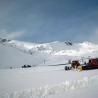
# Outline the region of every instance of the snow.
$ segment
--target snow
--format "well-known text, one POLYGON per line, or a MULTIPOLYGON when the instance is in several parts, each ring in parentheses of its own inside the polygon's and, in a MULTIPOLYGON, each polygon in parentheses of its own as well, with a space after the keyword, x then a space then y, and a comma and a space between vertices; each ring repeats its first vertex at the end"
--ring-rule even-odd
POLYGON ((96 51, 98 52, 98 45, 90 42, 86 42, 88 41, 81 43, 77 43, 70 45, 68 45, 63 42, 55 41, 56 42, 46 43, 41 44, 37 43, 32 43, 22 42, 13 40, 9 42, 11 45, 15 45, 17 47, 22 49, 23 50, 27 50, 33 53, 35 52, 39 52, 44 53, 55 55, 60 55, 75 56, 82 56, 86 54, 86 55, 92 53, 96 51), (77 52, 78 50, 78 54, 77 52))
POLYGON ((61 42, 57 41, 49 43, 42 43, 44 44, 34 43, 24 42, 20 41, 13 40, 5 42, 0 42, 0 68, 5 69, 3 68, 8 68, 12 67, 15 68, 19 68, 25 64, 28 64, 32 66, 39 65, 49 65, 64 64, 68 63, 69 60, 78 59, 84 59, 84 60, 88 58, 89 57, 97 57, 98 51, 98 45, 93 43, 87 42, 79 43, 75 43, 71 45, 68 45, 64 43, 66 42, 61 42))
POLYGON ((77 96, 76 98, 80 97, 81 98, 82 98, 82 94, 81 96, 82 93, 84 97, 91 95, 92 95, 96 96, 93 98, 97 98, 98 94, 97 95, 98 86, 98 70, 82 71, 78 71, 74 70, 70 71, 65 71, 63 68, 63 66, 49 66, 47 69, 44 65, 44 67, 36 68, 38 67, 27 69, 4 69, 0 70, 0 98, 60 98, 60 96, 63 98, 67 96, 67 98, 72 98, 76 96, 77 96), (86 95, 85 93, 86 91, 86 95), (74 94, 75 92, 75 96, 74 94), (96 95, 94 95, 95 93, 96 95), (48 69, 50 70, 47 70, 48 69))
POLYGON ((64 68, 66 65, 69 66, 68 63, 69 60, 80 60, 81 64, 88 60, 88 58, 94 57, 98 57, 98 45, 90 42, 76 43, 69 45, 65 44, 65 42, 61 42, 57 41, 49 43, 42 43, 44 44, 34 43, 24 42, 13 40, 9 40, 11 41, 6 40, 6 42, 4 42, 0 41, 0 98, 61 98, 84 98, 97 98, 98 96, 98 69, 94 70, 84 71, 75 70, 65 71, 64 68), (30 68, 21 68, 24 64, 33 66, 30 68))

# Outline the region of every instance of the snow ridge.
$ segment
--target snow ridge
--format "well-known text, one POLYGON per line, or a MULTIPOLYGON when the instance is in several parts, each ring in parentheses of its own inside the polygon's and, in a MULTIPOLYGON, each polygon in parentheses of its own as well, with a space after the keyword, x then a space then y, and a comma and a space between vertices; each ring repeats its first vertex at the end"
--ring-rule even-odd
POLYGON ((40 53, 45 54, 57 56, 63 55, 70 56, 81 56, 93 54, 96 52, 98 52, 98 45, 90 42, 86 42, 88 41, 82 43, 78 43, 72 44, 72 42, 61 42, 57 41, 48 43, 41 43, 43 44, 37 43, 24 42, 20 41, 14 40, 1 39, 0 37, 0 43, 2 43, 18 49, 24 52, 24 53, 28 53, 32 55, 32 54, 36 53, 40 53))
POLYGON ((74 56, 81 56, 94 53, 94 52, 98 52, 98 45, 90 42, 86 42, 88 41, 81 43, 77 43, 69 45, 70 42, 61 42, 57 41, 49 43, 41 43, 43 44, 35 43, 24 42, 13 40, 9 41, 8 44, 10 44, 10 45, 19 49, 23 51, 32 55, 32 54, 37 53, 42 53, 50 55, 54 55, 58 56, 59 55, 74 56))
POLYGON ((51 95, 56 95, 62 93, 64 93, 68 91, 72 91, 77 89, 86 88, 92 85, 95 86, 93 85, 97 86, 96 85, 98 86, 98 76, 95 76, 91 77, 84 77, 83 79, 71 81, 66 81, 60 84, 53 85, 51 86, 47 85, 43 87, 29 89, 27 90, 28 89, 20 91, 11 93, 9 94, 5 93, 7 94, 2 94, 2 97, 0 98, 46 98, 51 95))

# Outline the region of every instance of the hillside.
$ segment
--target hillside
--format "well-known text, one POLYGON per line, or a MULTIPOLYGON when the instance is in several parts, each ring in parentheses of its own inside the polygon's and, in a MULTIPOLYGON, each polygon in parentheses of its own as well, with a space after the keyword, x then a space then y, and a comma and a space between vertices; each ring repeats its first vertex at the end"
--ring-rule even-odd
POLYGON ((78 43, 74 43, 64 42, 55 41, 55 42, 39 44, 40 43, 32 43, 19 41, 13 40, 8 40, 0 39, 0 68, 8 68, 12 67, 14 68, 23 66, 25 64, 29 64, 33 66, 38 65, 48 65, 61 64, 66 63, 69 61, 67 60, 78 59, 84 59, 90 57, 97 57, 98 49, 98 45, 93 43, 88 42, 78 43))
POLYGON ((52 65, 56 65, 68 63, 68 60, 77 59, 81 60, 79 61, 84 61, 91 57, 97 57, 98 51, 98 45, 93 43, 88 42, 69 44, 69 42, 57 42, 59 41, 54 42, 41 44, 37 43, 32 43, 24 42, 13 40, 8 40, 0 39, 0 98, 61 98, 66 98, 64 97, 71 98, 83 98, 81 97, 88 98, 97 98, 98 94, 98 75, 97 77, 98 72, 96 68, 96 70, 89 70, 84 71, 74 70, 65 71, 64 69, 65 65, 61 66, 54 66, 52 65), (26 69, 21 68, 19 68, 25 64, 29 64, 35 67, 30 68, 24 68, 26 69), (12 69, 8 68, 12 67, 12 69))

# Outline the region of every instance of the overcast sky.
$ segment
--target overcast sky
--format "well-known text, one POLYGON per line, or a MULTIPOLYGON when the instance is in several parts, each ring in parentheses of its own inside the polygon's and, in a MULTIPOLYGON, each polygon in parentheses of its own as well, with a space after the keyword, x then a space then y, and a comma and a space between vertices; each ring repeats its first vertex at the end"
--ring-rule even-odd
POLYGON ((98 0, 0 0, 0 37, 6 37, 6 38, 19 40, 35 42, 42 42, 61 41, 71 41, 75 42, 90 41, 97 42, 98 40, 98 0))

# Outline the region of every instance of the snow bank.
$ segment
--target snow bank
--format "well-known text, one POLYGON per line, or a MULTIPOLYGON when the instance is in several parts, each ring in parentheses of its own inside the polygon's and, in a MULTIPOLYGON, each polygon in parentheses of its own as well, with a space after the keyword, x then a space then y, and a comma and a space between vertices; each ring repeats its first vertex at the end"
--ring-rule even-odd
POLYGON ((10 93, 8 93, 0 95, 0 98, 46 98, 50 96, 50 95, 54 96, 52 95, 59 95, 57 94, 68 92, 68 91, 71 92, 74 90, 78 91, 82 88, 86 88, 90 86, 98 86, 98 76, 95 76, 91 77, 85 77, 81 79, 78 80, 66 81, 59 84, 51 85, 47 85, 43 87, 28 89, 16 92, 10 93))

